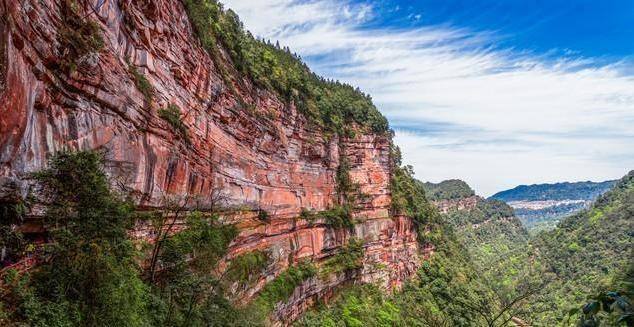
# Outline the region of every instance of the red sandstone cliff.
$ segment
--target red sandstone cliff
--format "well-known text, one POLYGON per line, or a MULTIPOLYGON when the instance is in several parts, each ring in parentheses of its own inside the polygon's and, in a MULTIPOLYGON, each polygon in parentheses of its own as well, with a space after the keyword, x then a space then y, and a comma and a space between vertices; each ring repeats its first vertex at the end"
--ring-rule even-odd
MULTIPOLYGON (((390 136, 368 134, 349 139, 326 137, 322 131, 310 127, 293 105, 282 102, 272 93, 256 87, 246 79, 232 82, 237 94, 255 107, 246 111, 222 78, 217 65, 200 46, 180 1, 157 0, 147 4, 143 1, 90 0, 81 10, 99 24, 105 43, 103 51, 82 60, 80 69, 70 74, 59 73, 55 68, 62 59, 58 52, 57 35, 61 20, 58 1, 50 0, 0 0, 0 182, 6 191, 13 183, 24 196, 24 174, 41 169, 51 154, 60 149, 106 149, 109 173, 120 178, 139 195, 139 206, 159 206, 162 197, 169 194, 207 196, 214 190, 222 190, 231 204, 263 209, 272 214, 270 222, 259 221, 254 212, 234 217, 241 231, 228 256, 259 249, 273 253, 272 268, 246 296, 253 295, 269 280, 297 260, 310 258, 320 263, 354 235, 365 241, 364 268, 358 273, 332 277, 328 282, 313 278, 299 287, 288 303, 279 306, 276 315, 283 320, 292 319, 317 298, 327 294, 340 284, 353 281, 380 282, 389 287, 397 286, 415 270, 420 260, 414 229, 408 217, 390 217, 390 136), (335 172, 343 156, 351 163, 350 176, 368 196, 361 209, 354 211, 356 225, 353 232, 335 230, 319 222, 310 224, 298 218, 301 208, 323 211, 335 202, 335 172), (185 143, 156 112, 172 103, 180 108, 191 142, 185 143), (145 75, 155 90, 152 102, 147 102, 135 84, 129 65, 145 75)), ((221 49, 222 59, 230 66, 229 58, 221 49)))

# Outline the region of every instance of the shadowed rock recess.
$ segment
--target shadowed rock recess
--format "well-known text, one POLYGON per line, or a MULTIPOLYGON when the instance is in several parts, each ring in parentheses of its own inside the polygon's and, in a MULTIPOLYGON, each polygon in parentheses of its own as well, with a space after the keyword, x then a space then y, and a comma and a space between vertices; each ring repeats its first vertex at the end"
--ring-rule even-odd
POLYGON ((224 218, 239 228, 240 234, 232 243, 227 259, 256 250, 266 251, 271 259, 264 275, 238 298, 247 303, 270 281, 290 266, 307 259, 319 264, 331 257, 353 237, 363 240, 364 255, 362 268, 335 275, 328 279, 313 277, 301 283, 286 303, 278 305, 274 314, 278 320, 291 321, 318 299, 332 293, 340 285, 355 282, 376 282, 387 288, 399 287, 418 267, 424 256, 419 249, 411 218, 391 213, 392 140, 390 132, 376 133, 360 126, 345 137, 310 122, 294 103, 256 84, 235 69, 228 51, 224 46, 218 46, 217 56, 211 56, 203 47, 181 2, 164 0, 147 1, 111 0, 78 1, 76 11, 92 21, 102 40, 84 40, 99 51, 82 52, 80 47, 64 38, 65 27, 78 30, 57 0, 0 0, 0 79, 0 189, 4 198, 16 191, 26 197, 28 187, 27 174, 43 169, 52 154, 60 150, 102 150, 106 153, 107 171, 134 191, 140 208, 160 208, 164 196, 196 195, 206 200, 214 190, 221 190, 229 205, 245 208, 240 214, 224 218), (349 167, 349 177, 363 196, 352 212, 354 225, 352 229, 335 228, 318 218, 314 221, 300 218, 302 210, 325 211, 338 204, 337 171, 344 161, 349 167), (260 211, 268 212, 268 220, 257 219, 260 211))

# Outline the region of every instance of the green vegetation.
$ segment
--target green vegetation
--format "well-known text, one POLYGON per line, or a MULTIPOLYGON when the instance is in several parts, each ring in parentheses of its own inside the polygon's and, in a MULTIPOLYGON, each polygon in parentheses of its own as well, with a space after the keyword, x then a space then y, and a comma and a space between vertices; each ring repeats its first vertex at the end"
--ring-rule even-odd
POLYGON ((4 277, 9 293, 1 299, 12 320, 35 326, 56 326, 81 325, 102 326, 123 325, 134 326, 147 324, 146 306, 144 301, 148 288, 139 277, 133 243, 127 238, 127 232, 133 223, 132 206, 110 191, 107 179, 102 170, 101 157, 93 153, 81 152, 76 154, 60 153, 50 161, 50 168, 35 175, 42 188, 42 195, 49 204, 46 214, 46 224, 54 241, 45 247, 45 257, 35 271, 22 275, 12 271, 4 277))
POLYGON ((273 280, 266 285, 254 301, 254 305, 266 307, 269 312, 273 309, 276 304, 289 298, 297 287, 304 281, 316 275, 317 271, 316 267, 312 263, 304 262, 298 265, 290 267, 281 273, 273 280))
POLYGON ((432 183, 428 182, 424 183, 424 188, 428 199, 433 201, 442 200, 457 199, 469 197, 475 195, 475 192, 470 188, 468 184, 461 180, 453 179, 449 180, 443 181, 439 183, 432 183))
POLYGON ((311 223, 318 219, 323 219, 325 224, 335 229, 346 229, 350 231, 354 230, 354 222, 350 211, 350 207, 346 205, 343 206, 337 205, 330 209, 318 212, 308 210, 303 208, 299 217, 311 223))
POLYGON ((528 243, 529 237, 518 218, 514 216, 513 209, 500 200, 480 200, 472 210, 452 211, 445 215, 448 222, 455 228, 458 239, 465 248, 474 266, 483 280, 501 297, 508 299, 519 296, 518 290, 528 289, 539 282, 526 276, 539 266, 527 267, 526 262, 531 252, 528 243))
POLYGON ((184 3, 191 21, 203 46, 210 54, 221 73, 228 87, 233 88, 233 80, 238 80, 240 76, 231 76, 235 73, 227 68, 223 62, 218 48, 220 44, 226 48, 237 74, 248 77, 261 87, 275 92, 288 102, 293 102, 309 121, 327 130, 344 135, 351 122, 376 133, 385 133, 389 130, 387 121, 374 106, 370 97, 349 85, 325 80, 311 72, 298 56, 292 54, 288 48, 284 49, 256 39, 245 30, 237 15, 231 10, 224 10, 217 0, 185 0, 184 3))
POLYGON ((606 181, 604 182, 581 182, 569 183, 569 182, 549 184, 521 185, 509 190, 496 193, 491 198, 507 201, 513 201, 560 200, 593 200, 613 187, 617 181, 606 181))
POLYGON ((390 187, 392 198, 391 210, 393 215, 405 215, 414 219, 416 224, 423 225, 429 222, 429 218, 433 216, 435 212, 431 204, 427 201, 422 183, 414 178, 413 166, 402 166, 400 151, 397 146, 393 146, 391 155, 393 163, 393 167, 392 177, 390 183, 390 187))
POLYGON ((529 309, 529 321, 547 325, 564 324, 566 315, 570 309, 577 308, 585 303, 588 295, 616 290, 631 297, 631 291, 626 284, 634 282, 629 274, 624 285, 620 281, 631 266, 633 242, 631 234, 632 218, 634 214, 634 170, 617 182, 613 189, 598 198, 592 207, 562 220, 555 230, 538 234, 531 242, 535 252, 536 259, 545 269, 543 276, 550 280, 539 295, 546 301, 530 304, 529 309))
POLYGON ((182 122, 180 110, 177 105, 172 104, 168 104, 167 108, 163 108, 158 110, 158 116, 168 122, 172 127, 183 139, 187 143, 191 143, 186 125, 182 122))
POLYGON ((226 325, 228 321, 237 321, 237 314, 224 297, 212 272, 217 262, 224 254, 230 241, 237 235, 235 227, 217 224, 217 217, 194 212, 187 215, 187 229, 157 240, 163 245, 157 253, 157 278, 149 279, 139 264, 138 246, 130 238, 129 233, 135 219, 134 208, 122 195, 112 191, 103 169, 102 156, 93 152, 61 153, 52 158, 47 169, 35 175, 40 187, 42 197, 48 205, 45 219, 51 240, 39 253, 40 264, 24 274, 11 269, 3 276, 0 320, 10 325, 49 326, 143 326, 226 325))
MULTIPOLYGON (((303 326, 482 326, 488 324, 479 311, 491 311, 487 317, 490 321, 498 312, 498 306, 486 284, 482 283, 464 251, 456 240, 450 227, 440 222, 431 224, 434 231, 429 232, 438 236, 434 240, 437 247, 434 256, 423 264, 416 278, 407 283, 402 290, 391 295, 372 285, 357 285, 341 290, 335 301, 327 305, 322 304, 302 316, 294 325, 303 326)), ((501 317, 508 320, 509 314, 502 314, 501 317)))
POLYGON ((232 259, 229 267, 226 273, 229 280, 241 282, 243 285, 247 285, 267 267, 269 259, 268 254, 258 250, 250 252, 238 256, 232 259))
POLYGON ((335 206, 334 208, 320 212, 316 214, 317 217, 325 219, 326 224, 336 229, 341 229, 345 228, 349 230, 353 230, 354 224, 350 211, 349 207, 345 206, 335 206))
POLYGON ((326 260, 320 272, 321 276, 325 277, 331 274, 336 274, 362 268, 363 264, 362 260, 364 255, 363 241, 352 237, 347 244, 341 247, 335 255, 326 260))
MULTIPOLYGON (((129 67, 129 71, 132 75, 134 79, 135 84, 138 90, 143 94, 146 101, 148 105, 152 102, 154 95, 154 89, 150 82, 147 80, 146 76, 139 72, 136 67, 130 64, 129 67)), ((180 110, 176 107, 178 113, 177 117, 180 122, 180 110)), ((168 108, 168 110, 174 110, 170 109, 171 104, 168 108)))
POLYGON ((60 6, 62 21, 58 31, 59 55, 61 59, 60 68, 63 72, 70 73, 74 72, 77 68, 79 60, 90 54, 99 52, 104 47, 104 43, 99 25, 95 22, 86 18, 86 15, 80 12, 79 4, 74 0, 62 0, 60 6))

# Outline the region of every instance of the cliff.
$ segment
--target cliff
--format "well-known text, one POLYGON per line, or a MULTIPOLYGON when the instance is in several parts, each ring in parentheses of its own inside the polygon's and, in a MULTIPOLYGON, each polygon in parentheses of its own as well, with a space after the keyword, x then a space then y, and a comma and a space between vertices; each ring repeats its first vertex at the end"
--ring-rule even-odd
POLYGON ((109 173, 136 194, 139 207, 158 208, 166 196, 196 196, 208 207, 214 192, 221 192, 226 205, 243 208, 240 214, 225 218, 239 227, 240 234, 232 244, 227 259, 248 251, 262 250, 273 254, 267 273, 241 298, 246 301, 287 267, 307 258, 319 264, 330 257, 353 236, 364 241, 363 267, 356 272, 335 276, 325 281, 314 277, 300 285, 287 303, 278 305, 275 315, 280 320, 291 320, 318 298, 325 296, 342 284, 353 282, 379 282, 388 288, 397 287, 416 270, 421 259, 411 218, 390 215, 391 139, 390 133, 374 133, 362 128, 348 137, 325 132, 323 128, 309 122, 292 101, 285 101, 274 92, 258 86, 249 77, 233 72, 231 58, 224 47, 218 47, 219 56, 213 59, 201 44, 180 1, 128 1, 96 0, 81 2, 74 10, 94 23, 102 38, 98 52, 81 53, 65 45, 65 33, 72 32, 74 22, 58 0, 24 1, 2 0, 0 10, 0 179, 4 200, 16 193, 26 197, 29 186, 27 175, 44 167, 50 155, 62 149, 105 150, 109 173), (321 219, 311 223, 299 217, 303 208, 317 212, 331 208, 337 201, 337 170, 344 160, 350 165, 349 176, 365 197, 352 213, 355 224, 352 230, 334 228, 321 219), (180 126, 162 116, 167 109, 175 110, 181 121, 180 126), (260 211, 268 212, 269 220, 257 219, 260 211), (231 78, 227 79, 223 70, 231 69, 231 78))

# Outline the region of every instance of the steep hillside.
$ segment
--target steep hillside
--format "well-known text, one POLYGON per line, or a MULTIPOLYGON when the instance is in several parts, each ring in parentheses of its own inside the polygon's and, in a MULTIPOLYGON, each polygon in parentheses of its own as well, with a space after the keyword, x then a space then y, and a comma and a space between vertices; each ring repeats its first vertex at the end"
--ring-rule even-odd
MULTIPOLYGON (((621 282, 632 263, 634 244, 632 232, 634 224, 634 170, 617 182, 614 188, 599 197, 590 208, 566 218, 554 230, 537 235, 532 241, 537 258, 546 270, 543 278, 548 282, 540 295, 546 300, 531 307, 531 320, 538 322, 540 326, 549 326, 564 321, 568 310, 586 302, 587 297, 600 291, 613 290, 624 290, 621 282)), ((634 282, 629 275, 629 283, 634 282)))
MULTIPOLYGON (((2 220, 3 230, 27 240, 50 242, 58 239, 44 232, 47 200, 70 203, 67 199, 31 197, 44 186, 35 182, 30 175, 58 162, 60 172, 74 167, 71 176, 96 176, 100 165, 92 165, 95 171, 81 172, 71 156, 54 154, 80 150, 98 150, 105 154, 104 165, 110 183, 126 192, 136 209, 149 212, 150 219, 136 221, 135 236, 157 246, 149 262, 152 282, 157 270, 170 268, 168 253, 188 257, 202 250, 187 242, 218 228, 217 223, 236 227, 236 235, 213 246, 225 245, 227 250, 214 249, 214 275, 232 275, 232 266, 245 265, 234 274, 248 281, 245 285, 237 281, 227 286, 229 298, 239 304, 264 301, 271 321, 291 321, 306 308, 344 284, 373 281, 385 289, 397 288, 415 272, 434 244, 425 252, 418 246, 417 229, 424 229, 425 216, 419 199, 414 201, 393 186, 401 164, 393 156, 393 145, 386 119, 376 110, 369 97, 353 87, 317 77, 291 51, 258 41, 246 32, 235 14, 212 0, 159 1, 124 1, 72 0, 22 1, 2 0, 0 8, 0 88, 0 186, 3 212, 14 212, 16 219, 2 220), (203 231, 172 237, 196 210, 220 216, 206 224, 191 223, 203 231), (156 216, 174 218, 164 220, 156 230, 156 216), (311 269, 295 269, 308 261, 311 269)), ((3 265, 26 267, 38 258, 31 252, 7 253, 8 243, 3 239, 3 265)), ((51 180, 51 197, 63 181, 51 180)), ((81 202, 82 206, 99 212, 103 209, 81 202)))
POLYGON ((543 184, 521 185, 509 190, 501 191, 490 197, 507 202, 516 201, 562 200, 593 200, 613 187, 617 181, 593 182, 588 181, 586 182, 567 182, 551 184, 543 184))
MULTIPOLYGON (((461 231, 456 231, 445 215, 441 215, 435 210, 430 210, 424 229, 419 230, 419 240, 425 248, 430 244, 434 245, 434 254, 423 263, 415 278, 406 283, 402 290, 391 294, 383 292, 370 285, 353 285, 342 290, 335 295, 332 300, 319 306, 305 314, 295 325, 302 326, 503 326, 512 318, 512 310, 503 310, 503 301, 496 295, 473 262, 459 235, 461 231)), ((409 191, 404 193, 420 199, 425 198, 425 189, 420 181, 406 178, 407 183, 399 183, 409 191)), ((452 181, 449 185, 457 185, 452 181)), ((400 172, 406 173, 407 169, 400 172)))
POLYGON ((490 198, 501 200, 506 202, 514 208, 517 216, 521 219, 526 228, 532 231, 547 230, 554 228, 560 219, 583 209, 590 205, 597 197, 610 189, 617 181, 606 181, 601 183, 589 182, 564 183, 548 184, 522 185, 509 190, 496 193, 490 198))
POLYGON ((461 180, 454 179, 448 180, 437 183, 426 182, 422 185, 426 192, 427 198, 432 201, 458 199, 470 197, 475 195, 475 193, 468 184, 461 180))
POLYGON ((513 295, 519 279, 526 274, 524 263, 528 256, 528 234, 510 206, 501 201, 493 199, 485 199, 473 195, 474 193, 467 184, 461 181, 451 181, 438 184, 425 183, 427 194, 444 194, 445 197, 435 196, 434 204, 444 213, 443 217, 453 226, 458 239, 467 251, 475 267, 492 288, 507 296, 513 295), (471 192, 462 192, 463 198, 453 196, 455 185, 462 185, 461 189, 471 192))

